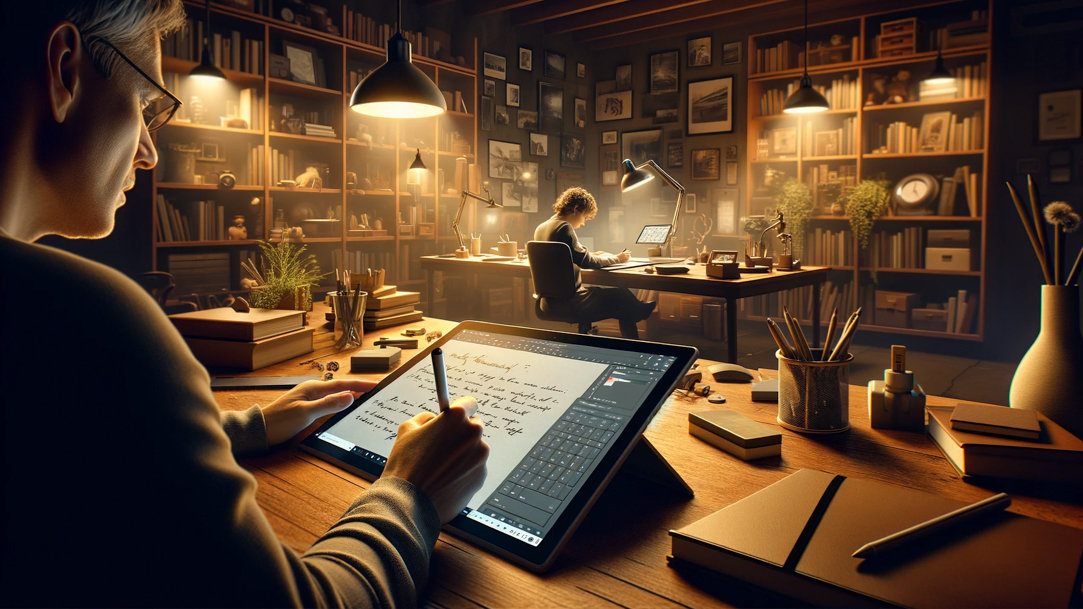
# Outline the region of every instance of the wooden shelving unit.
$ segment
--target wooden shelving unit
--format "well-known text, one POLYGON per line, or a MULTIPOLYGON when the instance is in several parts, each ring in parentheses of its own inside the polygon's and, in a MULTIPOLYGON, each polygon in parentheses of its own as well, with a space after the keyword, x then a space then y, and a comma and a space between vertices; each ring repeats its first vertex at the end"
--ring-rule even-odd
MULTIPOLYGON (((980 342, 984 333, 986 205, 988 170, 988 140, 991 4, 986 0, 938 2, 906 11, 885 11, 809 26, 810 75, 832 105, 828 113, 787 116, 780 106, 801 75, 803 34, 801 28, 752 35, 749 39, 749 79, 747 103, 749 157, 744 205, 749 216, 774 209, 774 188, 791 177, 810 185, 815 203, 800 257, 807 263, 834 267, 823 295, 823 323, 835 304, 844 312, 864 306, 862 330, 980 342), (901 215, 894 205, 873 227, 869 247, 861 251, 842 210, 833 206, 835 193, 843 194, 862 179, 885 179, 892 191, 903 178, 915 174, 931 174, 942 191, 959 173, 972 175, 956 199, 941 204, 938 197, 918 215, 901 215), (971 312, 954 327, 936 330, 878 323, 876 290, 918 294, 921 308, 956 307, 965 289, 971 312), (925 251, 930 230, 966 230, 971 267, 957 270, 926 269, 925 251), (919 81, 933 69, 938 46, 948 69, 957 75, 954 91, 924 88, 919 81), (954 129, 963 141, 957 141, 945 130, 943 145, 927 135, 938 118, 942 128, 954 129), (970 38, 954 37, 959 23, 969 23, 970 38), (905 36, 880 38, 883 23, 905 36)), ((808 320, 810 295, 807 289, 770 298, 750 299, 744 311, 748 316, 777 315, 783 305, 808 320)))

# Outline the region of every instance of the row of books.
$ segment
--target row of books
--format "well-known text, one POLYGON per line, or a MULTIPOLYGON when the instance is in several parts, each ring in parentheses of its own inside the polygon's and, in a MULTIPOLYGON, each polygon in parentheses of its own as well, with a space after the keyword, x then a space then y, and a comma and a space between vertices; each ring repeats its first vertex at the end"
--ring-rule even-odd
POLYGON ((975 218, 980 214, 979 206, 981 199, 981 173, 972 171, 969 165, 958 167, 952 175, 943 177, 941 181, 940 196, 937 208, 937 215, 946 216, 965 214, 975 218))
MULTIPOLYGON (((828 101, 832 110, 856 110, 860 103, 860 87, 858 82, 851 80, 848 74, 838 78, 832 79, 827 86, 814 84, 813 88, 820 92, 828 101)), ((759 102, 761 116, 770 116, 782 114, 784 101, 800 86, 800 80, 795 80, 782 87, 767 89, 761 94, 759 102)))
MULTIPOLYGON (((245 37, 237 29, 226 33, 212 32, 210 39, 212 57, 219 68, 257 74, 263 74, 263 40, 245 37)), ((204 24, 203 20, 189 18, 185 27, 162 39, 162 55, 189 61, 200 61, 203 46, 204 24)))
POLYGON ((299 173, 297 166, 297 152, 295 149, 281 150, 275 147, 271 147, 270 170, 270 184, 275 185, 284 180, 293 180, 299 173))
MULTIPOLYGON (((196 252, 194 253, 171 253, 167 255, 166 270, 173 275, 175 284, 173 295, 178 296, 193 294, 218 292, 229 289, 231 285, 229 252, 196 252)), ((253 253, 241 251, 241 259, 246 259, 253 253)))
POLYGON ((925 251, 924 234, 924 228, 919 226, 911 226, 898 231, 889 231, 885 230, 877 231, 870 235, 869 246, 866 253, 866 263, 875 268, 916 269, 924 268, 924 255, 925 251))
MULTIPOLYGON (((390 24, 378 23, 371 17, 356 11, 347 7, 345 23, 345 37, 351 40, 385 49, 387 41, 397 30, 390 24)), ((435 58, 447 58, 450 54, 450 36, 443 31, 429 28, 424 33, 419 31, 402 30, 398 32, 411 43, 413 54, 435 58)))
POLYGON ((337 138, 337 134, 333 126, 321 124, 313 122, 306 122, 304 126, 304 135, 334 138, 337 138))
POLYGON ((174 204, 167 200, 163 194, 157 194, 157 240, 161 242, 200 241, 211 241, 224 240, 228 238, 225 207, 213 200, 198 200, 189 202, 187 206, 191 213, 184 213, 174 204))
POLYGON ((946 312, 947 332, 952 333, 972 333, 977 311, 977 295, 964 289, 958 289, 956 296, 951 296, 943 306, 946 312))
POLYGON ((181 334, 196 358, 208 368, 254 370, 313 351, 313 329, 306 326, 306 315, 305 311, 254 308, 246 312, 238 312, 227 306, 171 315, 170 319, 181 334))
POLYGON ((849 230, 831 230, 816 226, 806 238, 804 258, 807 264, 829 266, 854 266, 854 250, 853 233, 849 230))
POLYGON ((403 324, 421 320, 423 315, 415 306, 421 301, 419 292, 397 290, 395 286, 384 286, 368 296, 362 322, 364 330, 369 331, 403 324))
POLYGON ((816 129, 816 125, 810 121, 803 124, 804 133, 802 140, 803 157, 818 156, 837 156, 856 155, 859 150, 855 117, 851 116, 842 119, 839 127, 832 129, 816 129))
POLYGON ((332 252, 332 268, 361 270, 373 268, 392 269, 395 261, 393 254, 390 250, 372 251, 361 250, 347 251, 338 248, 332 252))
MULTIPOLYGON (((756 49, 753 73, 759 73, 797 69, 805 65, 805 54, 802 43, 789 40, 784 40, 775 45, 756 49)), ((850 61, 859 56, 859 40, 858 36, 852 36, 849 41, 839 45, 827 45, 820 43, 812 48, 809 53, 809 65, 820 65, 850 61)))
POLYGON ((960 119, 955 113, 945 112, 939 118, 927 114, 920 128, 910 125, 905 120, 875 125, 874 130, 870 135, 870 154, 905 154, 921 152, 954 152, 979 150, 984 146, 983 127, 983 112, 977 111, 973 115, 960 119), (931 116, 932 120, 929 125, 924 124, 931 116))
POLYGON ((919 86, 919 100, 924 101, 937 101, 951 99, 967 99, 987 96, 988 92, 988 72, 986 62, 983 61, 977 64, 971 64, 952 68, 948 70, 954 77, 954 82, 943 85, 932 85, 922 82, 919 86))

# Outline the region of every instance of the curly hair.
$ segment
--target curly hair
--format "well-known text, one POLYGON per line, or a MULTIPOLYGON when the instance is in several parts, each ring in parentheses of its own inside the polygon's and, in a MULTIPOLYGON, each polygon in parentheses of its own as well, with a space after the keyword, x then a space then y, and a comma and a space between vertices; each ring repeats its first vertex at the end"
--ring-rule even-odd
POLYGON ((585 211, 587 219, 591 219, 597 214, 598 208, 594 197, 586 190, 580 187, 572 187, 564 191, 557 199, 553 206, 554 212, 559 216, 563 217, 585 211))

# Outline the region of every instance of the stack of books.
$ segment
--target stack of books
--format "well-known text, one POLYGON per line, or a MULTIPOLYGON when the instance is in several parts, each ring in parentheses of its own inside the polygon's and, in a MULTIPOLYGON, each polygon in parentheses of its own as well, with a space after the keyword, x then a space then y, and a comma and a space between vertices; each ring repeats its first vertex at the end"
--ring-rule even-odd
POLYGON ((367 298, 366 306, 363 318, 363 327, 365 331, 380 329, 420 320, 422 319, 422 312, 414 307, 421 301, 419 292, 399 291, 394 285, 386 285, 372 291, 367 298))
POLYGON ((184 338, 195 357, 207 367, 253 370, 289 359, 313 351, 313 329, 305 326, 305 315, 304 311, 253 308, 247 312, 239 312, 227 307, 223 307, 170 315, 170 319, 184 338))

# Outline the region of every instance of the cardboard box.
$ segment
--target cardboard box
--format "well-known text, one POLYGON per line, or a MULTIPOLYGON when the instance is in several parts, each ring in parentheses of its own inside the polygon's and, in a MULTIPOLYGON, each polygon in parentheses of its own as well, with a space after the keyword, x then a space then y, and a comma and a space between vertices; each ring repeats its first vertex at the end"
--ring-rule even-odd
POLYGON ((971 271, 970 252, 968 248, 925 247, 925 268, 931 270, 971 271))
POLYGON ((947 332, 947 311, 943 309, 923 308, 914 308, 911 312, 911 327, 914 329, 947 332))
POLYGON ((874 321, 876 325, 896 327, 909 327, 910 312, 918 304, 918 295, 914 293, 895 292, 880 290, 875 290, 875 316, 874 321))
POLYGON ((969 248, 971 244, 971 231, 968 229, 930 229, 927 231, 926 244, 929 247, 941 248, 969 248))

